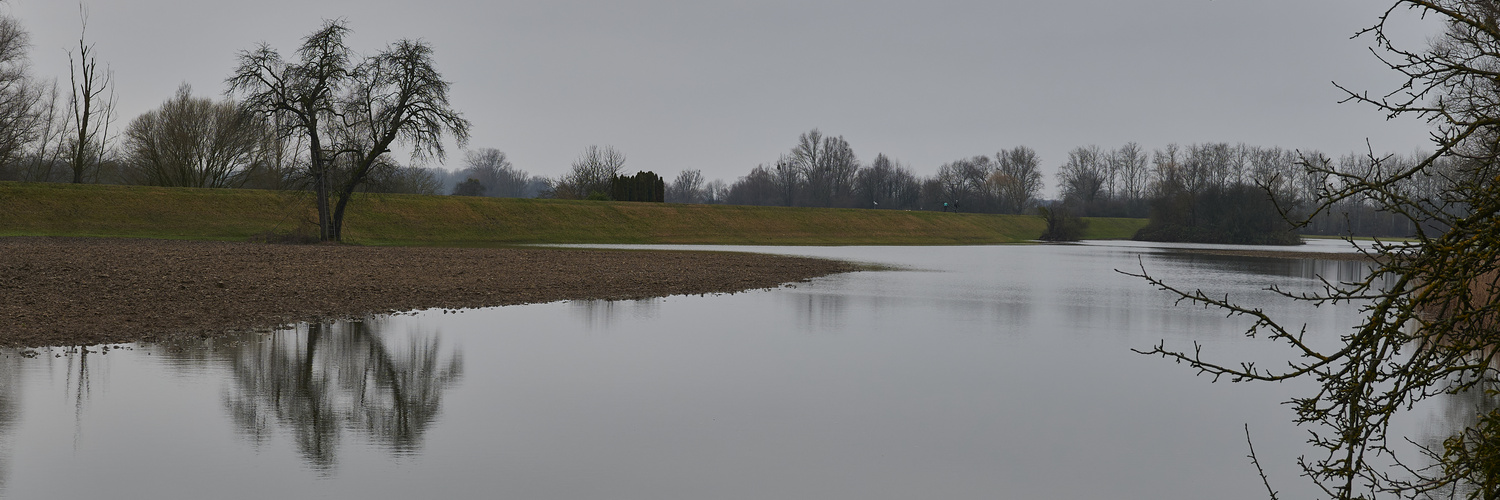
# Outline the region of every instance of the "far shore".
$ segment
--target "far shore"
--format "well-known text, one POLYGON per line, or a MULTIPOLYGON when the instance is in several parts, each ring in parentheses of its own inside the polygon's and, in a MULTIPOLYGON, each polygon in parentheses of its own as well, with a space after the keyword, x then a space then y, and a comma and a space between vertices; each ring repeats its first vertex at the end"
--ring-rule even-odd
POLYGON ((587 299, 628 300, 674 295, 730 293, 764 288, 862 269, 854 264, 830 260, 746 253, 679 251, 623 251, 544 248, 459 248, 286 245, 200 241, 40 237, 0 237, 0 347, 66 346, 202 338, 273 328, 300 321, 321 321, 426 309, 457 309, 587 299))
POLYGON ((1269 250, 1230 249, 1210 249, 1185 248, 1181 249, 1173 249, 1173 252, 1243 257, 1275 258, 1284 259, 1305 259, 1351 261, 1373 261, 1370 256, 1357 252, 1308 252, 1269 250))

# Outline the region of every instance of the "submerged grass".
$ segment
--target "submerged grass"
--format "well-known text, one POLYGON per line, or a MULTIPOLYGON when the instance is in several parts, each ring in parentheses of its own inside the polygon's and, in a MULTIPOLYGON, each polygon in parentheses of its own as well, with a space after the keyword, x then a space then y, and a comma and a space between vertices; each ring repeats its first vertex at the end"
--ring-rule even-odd
MULTIPOLYGON (((346 242, 369 245, 454 246, 496 246, 539 243, 811 245, 924 245, 1012 243, 1033 240, 1041 234, 1045 224, 1035 216, 948 213, 925 211, 767 207, 377 194, 362 195, 351 203, 345 223, 346 242)), ((0 236, 75 236, 218 240, 238 240, 315 233, 316 217, 311 195, 306 192, 0 182, 0 236)), ((1089 239, 1126 239, 1146 223, 1144 219, 1091 218, 1084 236, 1089 239)))

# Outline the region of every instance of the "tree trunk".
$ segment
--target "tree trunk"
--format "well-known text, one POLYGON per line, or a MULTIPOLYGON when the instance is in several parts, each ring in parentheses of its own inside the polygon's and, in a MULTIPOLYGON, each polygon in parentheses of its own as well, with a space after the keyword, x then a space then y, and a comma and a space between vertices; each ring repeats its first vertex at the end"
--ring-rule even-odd
MULTIPOLYGON (((310 172, 314 179, 315 202, 318 213, 319 242, 337 241, 330 225, 329 200, 330 195, 327 180, 329 159, 325 157, 321 146, 321 138, 315 133, 310 133, 309 138, 310 161, 311 159, 310 172)), ((317 121, 312 120, 308 130, 315 130, 318 125, 317 121)))
POLYGON ((400 128, 392 126, 389 131, 382 135, 366 155, 358 159, 358 163, 351 171, 348 179, 340 189, 337 204, 333 211, 332 223, 332 241, 342 242, 342 225, 346 207, 359 185, 364 182, 369 172, 382 155, 389 152, 389 145, 396 139, 396 132, 400 128))
POLYGON ((351 196, 341 192, 335 208, 333 212, 332 227, 332 237, 331 241, 335 241, 342 242, 342 224, 347 204, 351 196))
POLYGON ((320 168, 314 174, 315 192, 319 221, 319 240, 325 242, 339 240, 331 224, 329 206, 330 195, 327 183, 327 168, 320 168))

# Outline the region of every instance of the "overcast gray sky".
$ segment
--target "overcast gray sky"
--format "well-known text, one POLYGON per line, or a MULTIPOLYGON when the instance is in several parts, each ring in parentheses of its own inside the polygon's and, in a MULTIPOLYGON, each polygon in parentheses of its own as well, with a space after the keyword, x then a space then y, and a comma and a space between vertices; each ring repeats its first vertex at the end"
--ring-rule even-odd
MULTIPOLYGON (((652 170, 669 179, 689 167, 729 182, 790 149, 799 134, 814 127, 846 138, 865 162, 883 152, 926 176, 948 161, 1024 144, 1038 150, 1047 171, 1047 192, 1053 192, 1053 173, 1072 147, 1094 144, 1110 149, 1131 140, 1151 149, 1174 143, 1220 141, 1321 150, 1335 155, 1363 148, 1367 138, 1378 151, 1407 152, 1426 144, 1426 125, 1413 119, 1392 122, 1365 106, 1342 104, 1331 80, 1383 93, 1399 82, 1366 51, 1370 40, 1348 38, 1389 5, 1367 0, 1109 0, 991 1, 785 0, 499 1, 413 0, 89 0, 88 38, 115 73, 120 127, 166 100, 185 81, 200 95, 220 95, 238 52, 265 41, 287 54, 326 18, 345 18, 355 33, 349 41, 357 52, 372 53, 399 38, 422 38, 434 44, 440 70, 453 84, 454 103, 473 123, 471 148, 492 147, 507 152, 516 166, 535 174, 557 177, 589 144, 612 145, 628 155, 627 170, 652 170)), ((66 48, 77 45, 80 6, 70 0, 6 0, 1 7, 31 31, 33 71, 43 77, 67 78, 66 48)), ((1412 21, 1405 28, 1418 42, 1429 27, 1412 21)), ((461 166, 462 153, 454 150, 446 166, 461 166)))

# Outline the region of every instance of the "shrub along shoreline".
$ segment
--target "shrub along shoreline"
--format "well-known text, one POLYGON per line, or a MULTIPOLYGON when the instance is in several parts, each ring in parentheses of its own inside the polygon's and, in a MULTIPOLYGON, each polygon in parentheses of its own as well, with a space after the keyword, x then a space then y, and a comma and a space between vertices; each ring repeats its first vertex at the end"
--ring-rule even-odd
MULTIPOLYGON (((1045 229, 1045 222, 1035 216, 905 211, 525 199, 391 194, 366 194, 351 202, 345 226, 345 242, 359 245, 481 247, 545 243, 785 245, 940 245, 1020 243, 1037 239, 1045 229)), ((0 236, 65 236, 240 241, 314 234, 316 217, 310 194, 298 191, 282 191, 0 182, 0 236)), ((1091 218, 1082 237, 1086 239, 1128 239, 1147 222, 1143 219, 1091 218)))

